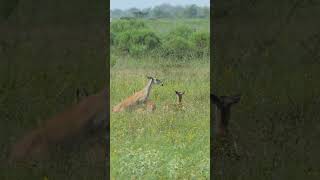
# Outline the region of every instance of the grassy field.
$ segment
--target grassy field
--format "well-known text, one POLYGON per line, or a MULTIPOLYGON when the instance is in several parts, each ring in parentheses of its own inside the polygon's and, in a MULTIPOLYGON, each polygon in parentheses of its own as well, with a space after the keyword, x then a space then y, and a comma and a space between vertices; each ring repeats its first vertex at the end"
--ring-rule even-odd
MULTIPOLYGON (((185 179, 183 178, 209 179, 210 169, 210 149, 209 145, 210 129, 210 111, 209 92, 210 90, 209 57, 194 59, 187 61, 180 61, 176 59, 167 59, 160 57, 149 57, 135 58, 128 56, 122 56, 112 55, 111 62, 116 62, 111 69, 111 106, 113 107, 123 99, 131 95, 145 86, 147 81, 146 75, 155 76, 164 82, 164 86, 154 86, 151 93, 150 99, 156 103, 156 108, 155 112, 141 114, 134 111, 127 111, 123 113, 111 113, 111 175, 112 179, 126 179, 130 178, 149 179, 185 179), (168 104, 174 104, 176 100, 175 90, 181 91, 185 91, 183 102, 186 110, 164 110, 164 106, 168 104)), ((148 25, 158 33, 166 33, 172 28, 173 24, 183 23, 166 20, 158 20, 162 23, 154 22, 148 22, 148 25), (153 27, 154 23, 158 26, 153 27)), ((205 23, 198 21, 203 24, 202 28, 208 28, 208 21, 205 23)))

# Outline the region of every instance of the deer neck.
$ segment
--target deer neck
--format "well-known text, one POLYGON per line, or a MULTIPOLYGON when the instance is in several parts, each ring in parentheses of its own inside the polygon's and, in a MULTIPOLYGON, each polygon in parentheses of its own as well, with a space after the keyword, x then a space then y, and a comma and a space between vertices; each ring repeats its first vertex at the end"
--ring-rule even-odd
POLYGON ((182 102, 182 96, 178 96, 177 94, 177 104, 181 104, 182 102))
POLYGON ((144 98, 143 98, 145 102, 147 100, 150 94, 152 88, 153 82, 153 81, 154 80, 150 79, 144 89, 143 88, 144 94, 144 98))
POLYGON ((216 119, 216 132, 218 136, 223 136, 227 135, 228 131, 228 123, 230 116, 230 108, 223 108, 223 106, 220 110, 217 106, 216 108, 216 113, 215 111, 216 119))

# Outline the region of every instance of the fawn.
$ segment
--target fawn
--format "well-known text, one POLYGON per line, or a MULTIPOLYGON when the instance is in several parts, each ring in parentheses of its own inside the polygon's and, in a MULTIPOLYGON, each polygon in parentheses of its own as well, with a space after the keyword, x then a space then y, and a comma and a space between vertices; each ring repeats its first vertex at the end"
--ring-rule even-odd
POLYGON ((183 92, 177 91, 175 89, 175 93, 177 98, 176 103, 172 104, 168 104, 164 106, 164 109, 167 110, 180 110, 185 109, 182 102, 182 98, 185 93, 183 90, 183 92))

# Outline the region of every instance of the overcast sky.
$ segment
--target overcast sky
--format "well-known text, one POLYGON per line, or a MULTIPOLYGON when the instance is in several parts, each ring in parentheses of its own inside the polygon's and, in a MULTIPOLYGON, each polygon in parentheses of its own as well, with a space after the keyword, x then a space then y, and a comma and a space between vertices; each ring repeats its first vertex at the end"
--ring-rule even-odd
POLYGON ((128 9, 134 7, 141 9, 146 8, 152 7, 160 4, 167 3, 173 5, 186 5, 195 4, 199 6, 209 6, 210 4, 210 0, 111 0, 110 5, 112 10, 115 9, 128 9))

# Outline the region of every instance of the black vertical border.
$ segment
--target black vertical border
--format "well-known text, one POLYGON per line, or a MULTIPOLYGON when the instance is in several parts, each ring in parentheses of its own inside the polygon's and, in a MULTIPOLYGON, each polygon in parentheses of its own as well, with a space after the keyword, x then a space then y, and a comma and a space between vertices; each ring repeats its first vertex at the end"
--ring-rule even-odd
MULTIPOLYGON (((213 22, 214 22, 213 15, 215 9, 214 6, 214 0, 210 0, 210 95, 213 91, 213 76, 214 64, 215 60, 213 50, 214 52, 214 38, 215 36, 213 22)), ((214 163, 212 160, 213 158, 212 148, 213 142, 214 139, 212 138, 214 137, 213 132, 213 119, 214 117, 212 109, 213 109, 213 105, 210 100, 210 179, 213 179, 213 175, 212 171, 214 163)))
POLYGON ((105 49, 106 55, 106 60, 105 58, 107 72, 106 77, 106 84, 107 98, 106 96, 107 104, 107 123, 108 125, 106 131, 106 156, 105 158, 106 162, 105 179, 108 180, 110 179, 110 0, 107 0, 107 7, 106 21, 106 25, 105 34, 106 32, 105 41, 106 39, 105 43, 106 51, 105 49))

